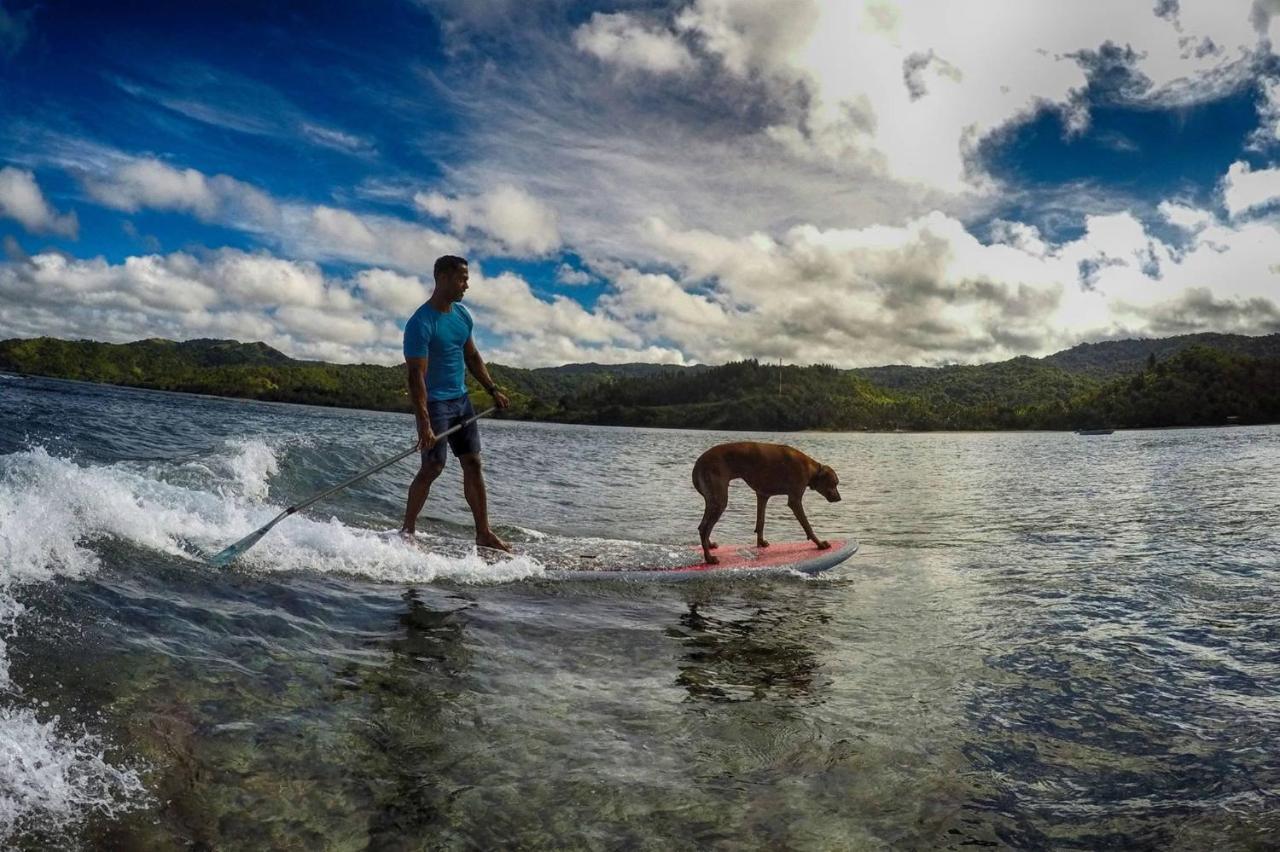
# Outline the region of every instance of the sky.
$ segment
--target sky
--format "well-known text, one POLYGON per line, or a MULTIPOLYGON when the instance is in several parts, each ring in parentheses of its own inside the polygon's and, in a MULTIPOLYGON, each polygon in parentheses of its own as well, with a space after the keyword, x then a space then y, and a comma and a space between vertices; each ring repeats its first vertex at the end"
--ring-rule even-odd
POLYGON ((488 361, 528 368, 578 362, 720 363, 745 358, 840 365, 977 363, 1049 354, 1082 342, 1203 332, 1278 333, 1280 328, 1280 0, 684 0, 608 3, 525 0, 391 0, 178 4, 0 1, 0 338, 50 336, 120 342, 150 337, 259 339, 299 359, 397 364, 404 321, 429 296, 434 258, 453 253, 469 258, 476 341, 488 361))

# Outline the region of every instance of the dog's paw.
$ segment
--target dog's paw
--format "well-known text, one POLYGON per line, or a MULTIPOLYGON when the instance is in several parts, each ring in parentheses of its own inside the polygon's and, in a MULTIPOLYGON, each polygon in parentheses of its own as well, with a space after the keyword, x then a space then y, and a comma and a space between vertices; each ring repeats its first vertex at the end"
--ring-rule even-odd
POLYGON ((706 558, 706 564, 718 564, 720 560, 715 556, 708 553, 704 554, 706 558))
POLYGON ((829 542, 825 540, 821 540, 816 542, 817 548, 822 550, 829 549, 831 546, 829 542))
POLYGON ((770 542, 761 538, 757 540, 757 547, 762 548, 766 548, 770 546, 770 542))
POLYGON ((708 543, 708 549, 719 549, 719 543, 713 541, 708 543))

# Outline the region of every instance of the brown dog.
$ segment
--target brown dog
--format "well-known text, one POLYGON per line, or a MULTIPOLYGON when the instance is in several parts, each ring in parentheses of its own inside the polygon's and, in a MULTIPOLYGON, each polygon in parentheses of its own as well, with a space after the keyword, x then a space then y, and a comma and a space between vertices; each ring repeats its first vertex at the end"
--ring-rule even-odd
POLYGON ((727 506, 729 481, 740 478, 757 494, 757 547, 768 547, 763 535, 766 504, 771 496, 787 495, 788 503, 807 536, 820 549, 830 548, 829 542, 817 539, 806 517, 802 503, 805 490, 811 488, 823 495, 830 502, 839 502, 838 477, 834 470, 790 446, 755 442, 734 442, 715 446, 703 453, 695 463, 692 475, 694 487, 705 499, 705 509, 699 532, 706 562, 714 564, 719 561, 709 552, 719 546, 710 540, 711 531, 727 506))

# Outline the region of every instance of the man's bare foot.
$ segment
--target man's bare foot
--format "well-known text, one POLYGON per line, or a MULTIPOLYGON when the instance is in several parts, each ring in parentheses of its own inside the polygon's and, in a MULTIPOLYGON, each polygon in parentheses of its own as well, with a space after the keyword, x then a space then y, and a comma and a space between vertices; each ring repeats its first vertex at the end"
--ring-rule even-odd
POLYGON ((401 528, 398 533, 401 538, 407 541, 414 541, 416 538, 416 531, 405 528, 401 528))
POLYGON ((511 548, 494 533, 490 532, 486 534, 477 534, 476 541, 477 546, 489 548, 511 553, 511 548))

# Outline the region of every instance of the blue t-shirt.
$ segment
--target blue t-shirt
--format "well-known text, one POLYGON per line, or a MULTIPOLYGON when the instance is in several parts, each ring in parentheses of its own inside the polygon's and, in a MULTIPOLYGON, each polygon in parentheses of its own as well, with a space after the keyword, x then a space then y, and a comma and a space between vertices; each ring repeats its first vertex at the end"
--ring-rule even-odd
POLYGON ((473 320, 467 308, 456 302, 448 313, 440 313, 429 303, 424 303, 411 317, 405 325, 403 350, 406 358, 428 358, 426 385, 429 399, 436 400, 454 399, 466 395, 464 347, 472 332, 473 320))

